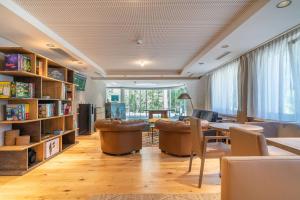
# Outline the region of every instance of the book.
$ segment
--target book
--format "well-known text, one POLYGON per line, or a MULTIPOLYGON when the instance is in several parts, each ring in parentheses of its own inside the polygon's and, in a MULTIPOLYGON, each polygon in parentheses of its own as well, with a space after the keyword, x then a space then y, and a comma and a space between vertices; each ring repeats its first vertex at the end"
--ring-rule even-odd
POLYGON ((34 84, 32 83, 14 82, 12 82, 11 85, 11 97, 16 98, 33 98, 34 96, 34 84))
POLYGON ((64 110, 62 101, 58 101, 57 108, 58 114, 59 116, 64 115, 64 110))
POLYGON ((64 81, 65 79, 65 69, 63 68, 52 67, 48 67, 48 77, 49 77, 59 80, 64 81))
POLYGON ((31 64, 31 59, 27 55, 21 54, 5 54, 4 62, 5 62, 4 66, 4 70, 9 71, 25 71, 30 72, 32 67, 31 64))
POLYGON ((43 75, 44 71, 43 73, 43 61, 39 59, 37 59, 36 68, 36 73, 39 75, 43 75))
POLYGON ((11 83, 9 82, 1 81, 0 84, 0 98, 10 98, 11 96, 11 83))
POLYGON ((39 111, 38 109, 39 113, 39 118, 45 118, 54 116, 55 111, 54 108, 55 108, 54 104, 40 104, 38 105, 39 111))
POLYGON ((11 121, 11 120, 15 121, 22 120, 28 120, 29 118, 30 105, 28 104, 7 104, 6 107, 6 120, 11 121))

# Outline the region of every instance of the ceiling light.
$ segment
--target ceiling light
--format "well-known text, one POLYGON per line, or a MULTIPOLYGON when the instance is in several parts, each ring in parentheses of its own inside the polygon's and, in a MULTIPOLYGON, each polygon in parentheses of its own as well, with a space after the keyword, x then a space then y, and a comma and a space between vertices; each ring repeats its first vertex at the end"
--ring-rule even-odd
POLYGON ((197 64, 202 65, 204 64, 204 62, 200 62, 197 64))
POLYGON ((278 8, 284 8, 290 5, 292 2, 291 0, 282 0, 284 1, 280 1, 276 6, 278 8))
POLYGON ((48 43, 45 45, 50 48, 54 48, 56 46, 54 44, 48 43))
POLYGON ((139 39, 136 41, 137 45, 142 45, 143 44, 143 40, 141 39, 139 39))
POLYGON ((83 64, 84 63, 80 61, 76 62, 79 64, 83 64))
POLYGON ((226 44, 224 45, 222 45, 221 48, 228 48, 230 46, 226 44))

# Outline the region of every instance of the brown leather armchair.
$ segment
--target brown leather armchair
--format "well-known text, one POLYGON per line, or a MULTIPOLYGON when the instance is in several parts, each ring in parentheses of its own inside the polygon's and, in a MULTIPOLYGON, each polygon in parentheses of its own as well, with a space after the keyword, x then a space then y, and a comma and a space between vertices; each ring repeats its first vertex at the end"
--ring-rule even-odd
POLYGON ((94 127, 100 131, 101 150, 105 153, 116 155, 119 155, 131 153, 133 151, 139 151, 142 147, 142 131, 147 124, 143 121, 131 121, 109 120, 97 120, 94 127))
POLYGON ((172 155, 181 156, 189 156, 191 152, 192 142, 192 138, 191 133, 190 126, 185 124, 184 122, 178 121, 177 122, 171 121, 166 121, 160 120, 155 123, 155 127, 159 130, 159 147, 161 151, 172 155))

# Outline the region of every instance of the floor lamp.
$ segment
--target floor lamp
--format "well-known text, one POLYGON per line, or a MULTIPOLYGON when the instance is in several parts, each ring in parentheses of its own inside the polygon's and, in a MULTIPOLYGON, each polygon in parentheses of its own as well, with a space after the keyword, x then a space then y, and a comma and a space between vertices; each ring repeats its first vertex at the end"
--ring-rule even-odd
POLYGON ((184 100, 189 99, 191 104, 192 110, 194 110, 194 108, 191 97, 190 96, 188 93, 181 93, 183 94, 179 94, 181 95, 177 98, 180 99, 184 100))

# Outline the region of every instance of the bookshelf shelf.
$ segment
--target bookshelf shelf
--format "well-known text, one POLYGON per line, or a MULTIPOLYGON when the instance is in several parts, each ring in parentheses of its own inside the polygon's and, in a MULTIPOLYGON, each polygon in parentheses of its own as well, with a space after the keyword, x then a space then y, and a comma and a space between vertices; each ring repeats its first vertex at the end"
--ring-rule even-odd
MULTIPOLYGON (((14 121, 8 120, 0 121, 0 124, 6 124, 11 125, 11 128, 20 130, 20 135, 30 135, 30 144, 21 146, 0 146, 0 175, 22 175, 39 166, 48 160, 76 144, 76 135, 75 120, 76 114, 73 114, 73 103, 75 95, 75 87, 73 80, 74 71, 51 60, 43 56, 22 48, 8 47, 0 47, 0 57, 6 54, 25 54, 16 56, 17 58, 26 59, 32 64, 28 71, 6 71, 0 64, 0 74, 13 77, 14 84, 8 85, 12 87, 18 82, 26 86, 30 92, 24 93, 29 95, 22 95, 30 98, 20 98, 14 97, 0 98, 0 100, 7 101, 7 104, 20 104, 20 108, 17 106, 10 107, 8 111, 10 119, 28 119, 14 121), (54 116, 49 117, 39 118, 44 107, 51 108, 50 112, 45 115, 42 112, 42 116, 47 116, 54 114, 54 116), (36 161, 31 164, 28 163, 30 153, 36 153, 36 161), (57 151, 53 153, 48 149, 51 141, 51 147, 55 142, 57 151), (60 80, 53 78, 58 73, 49 73, 53 70, 61 71, 62 76, 57 76, 60 80), (23 117, 16 117, 12 111, 17 112, 19 115, 21 112, 23 117), (53 104, 53 111, 51 106, 41 106, 41 104, 53 104), (63 115, 58 115, 61 113, 68 113, 69 111, 72 114, 63 115), (54 131, 62 131, 62 133, 56 135, 54 131)), ((16 55, 7 55, 12 57, 16 55)))
POLYGON ((54 119, 66 117, 73 116, 73 114, 68 114, 70 115, 53 116, 52 117, 40 118, 29 120, 17 120, 19 121, 8 120, 0 121, 0 124, 18 124, 27 123, 39 121, 54 119))

